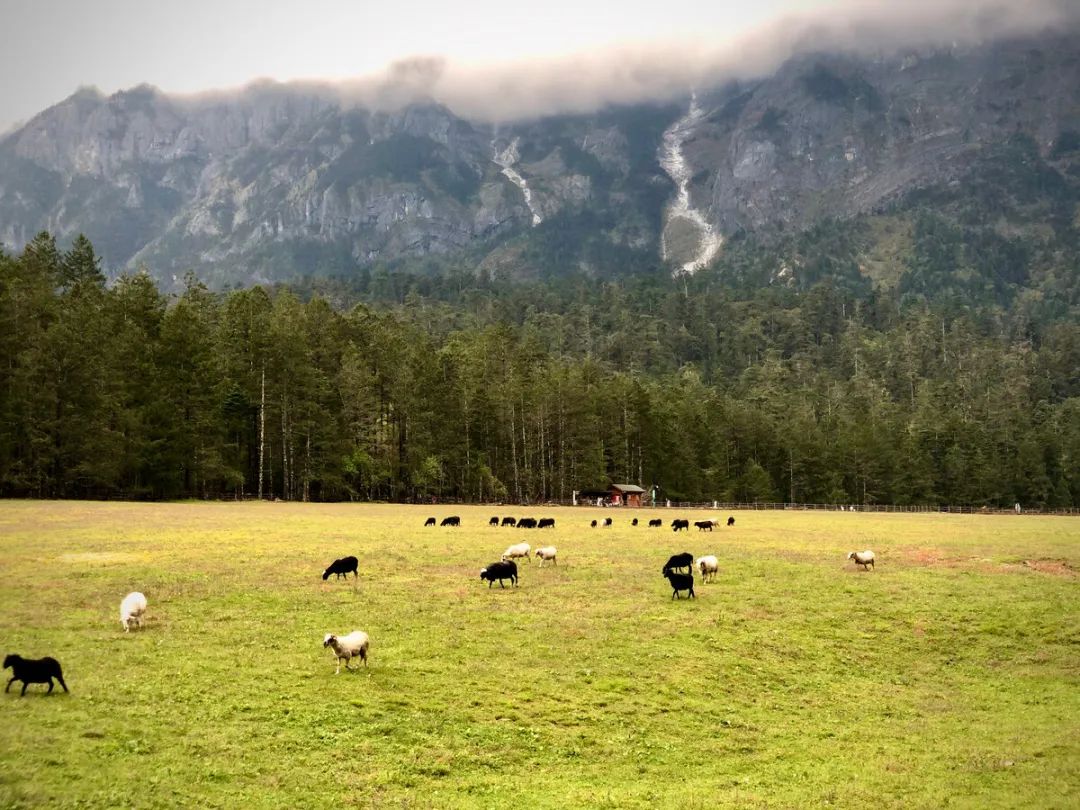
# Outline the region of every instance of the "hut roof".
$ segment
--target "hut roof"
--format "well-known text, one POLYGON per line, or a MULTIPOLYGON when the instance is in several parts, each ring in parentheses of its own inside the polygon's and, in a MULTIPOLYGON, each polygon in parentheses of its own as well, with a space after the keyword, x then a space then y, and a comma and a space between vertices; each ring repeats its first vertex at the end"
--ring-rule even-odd
POLYGON ((612 484, 611 489, 624 493, 645 493, 644 489, 638 486, 630 484, 612 484))

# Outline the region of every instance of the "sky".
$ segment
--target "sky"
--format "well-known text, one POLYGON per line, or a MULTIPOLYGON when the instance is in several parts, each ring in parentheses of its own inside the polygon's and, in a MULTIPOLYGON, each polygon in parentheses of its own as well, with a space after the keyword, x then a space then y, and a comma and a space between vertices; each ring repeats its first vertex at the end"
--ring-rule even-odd
MULTIPOLYGON (((665 91, 669 84, 691 81, 703 71, 753 72, 775 66, 806 32, 825 26, 823 40, 860 38, 860 21, 873 23, 879 33, 950 36, 1043 22, 1080 5, 1080 0, 649 0, 546 0, 530 3, 489 0, 203 0, 0 0, 4 34, 0 47, 0 133, 64 98, 82 86, 94 86, 107 94, 146 82, 173 94, 239 87, 258 79, 346 82, 395 74, 392 64, 426 65, 422 81, 441 81, 449 98, 500 93, 512 109, 525 103, 520 94, 535 93, 555 106, 572 107, 665 91), (561 77, 549 88, 548 76, 561 77)), ((478 114, 490 114, 490 109, 479 103, 478 114)))

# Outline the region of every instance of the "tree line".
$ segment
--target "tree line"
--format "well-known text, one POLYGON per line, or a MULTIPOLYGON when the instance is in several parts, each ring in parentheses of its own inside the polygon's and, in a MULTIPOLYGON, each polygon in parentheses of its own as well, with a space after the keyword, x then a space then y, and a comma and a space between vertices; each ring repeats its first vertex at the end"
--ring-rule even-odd
POLYGON ((65 252, 44 232, 16 255, 0 254, 0 495, 47 498, 229 498, 544 501, 616 481, 659 486, 661 497, 680 500, 999 505, 1080 506, 1080 394, 1075 377, 1080 331, 1068 317, 1041 327, 1037 341, 996 310, 943 312, 924 299, 904 299, 844 281, 843 257, 804 275, 802 286, 751 283, 762 255, 731 246, 723 285, 715 274, 674 281, 664 274, 620 279, 561 278, 529 285, 464 274, 433 282, 397 277, 406 287, 387 300, 331 305, 328 294, 258 287, 215 294, 190 275, 182 292, 166 296, 145 272, 122 275, 107 285, 91 243, 81 236, 65 252), (425 293, 426 282, 444 287, 438 297, 425 293))

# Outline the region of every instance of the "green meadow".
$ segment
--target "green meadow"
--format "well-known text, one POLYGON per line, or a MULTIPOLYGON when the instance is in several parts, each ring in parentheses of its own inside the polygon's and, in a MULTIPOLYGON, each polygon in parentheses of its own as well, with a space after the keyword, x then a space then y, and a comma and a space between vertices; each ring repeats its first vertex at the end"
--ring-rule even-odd
POLYGON ((261 503, 156 504, 0 501, 0 652, 60 659, 71 693, 46 696, 40 684, 0 696, 0 807, 611 807, 1077 807, 1080 798, 1080 520, 1060 517, 737 512, 735 527, 675 534, 666 526, 673 517, 728 517, 689 510, 648 510, 261 503), (482 584, 478 570, 519 541, 558 546, 558 566, 520 563, 520 588, 482 584), (670 553, 717 554, 717 582, 696 585, 697 599, 674 601, 660 570, 670 553), (370 666, 338 675, 322 636, 357 629, 371 634, 370 666), (132 589, 145 592, 150 606, 142 630, 123 633, 118 615, 119 600, 132 589), (488 517, 556 517, 555 530, 490 529, 488 517), (359 580, 320 579, 328 562, 351 553, 360 559, 359 580), (875 550, 877 570, 865 573, 844 560, 848 550, 875 550), (423 528, 426 516, 462 515, 462 528, 423 528), (665 528, 630 527, 659 514, 665 528), (615 526, 592 530, 589 520, 611 516, 615 526))

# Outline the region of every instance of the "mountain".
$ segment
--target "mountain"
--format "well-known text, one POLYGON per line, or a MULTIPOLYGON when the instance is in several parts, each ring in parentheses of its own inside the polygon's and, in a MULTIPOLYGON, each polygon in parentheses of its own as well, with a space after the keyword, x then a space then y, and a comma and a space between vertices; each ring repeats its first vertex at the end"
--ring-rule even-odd
POLYGON ((347 276, 368 265, 456 264, 522 276, 567 272, 615 274, 662 265, 694 271, 717 258, 723 242, 746 232, 785 238, 824 220, 884 211, 919 194, 948 195, 1012 158, 1035 166, 1036 196, 1064 187, 1057 202, 1073 200, 1080 173, 1080 37, 1054 33, 963 48, 911 51, 872 59, 842 54, 804 54, 790 60, 770 77, 700 89, 685 99, 498 125, 469 121, 434 103, 418 103, 393 112, 362 109, 316 89, 262 82, 237 93, 174 98, 145 85, 107 97, 83 89, 0 140, 0 243, 15 252, 42 229, 66 239, 85 232, 112 273, 143 264, 168 286, 190 268, 218 287, 315 276, 347 276))

